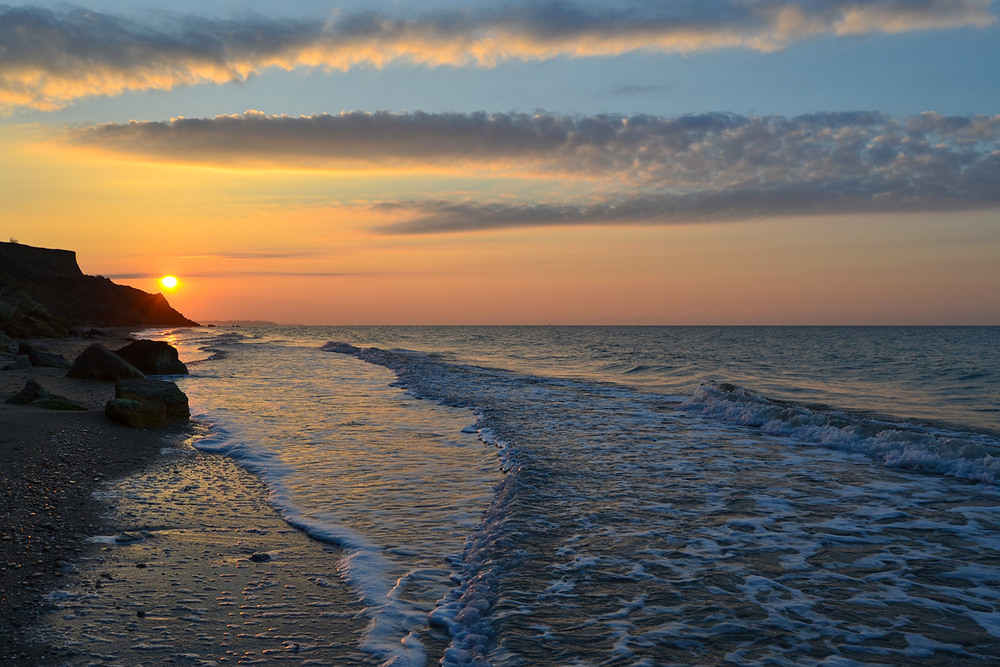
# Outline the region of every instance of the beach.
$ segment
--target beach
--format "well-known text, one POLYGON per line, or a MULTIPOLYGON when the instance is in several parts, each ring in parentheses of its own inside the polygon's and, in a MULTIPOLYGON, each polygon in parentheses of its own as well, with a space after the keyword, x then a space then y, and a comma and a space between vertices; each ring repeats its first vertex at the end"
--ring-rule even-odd
MULTIPOLYGON (((174 344, 191 373, 173 378, 191 401, 192 422, 175 430, 139 432, 107 422, 99 410, 111 383, 76 383, 54 370, 27 370, 49 390, 85 403, 86 412, 60 413, 3 405, 5 446, 18 456, 5 478, 6 513, 22 526, 5 541, 5 604, 15 611, 4 633, 4 664, 114 665, 291 663, 304 665, 713 664, 990 664, 1000 648, 998 453, 994 389, 1000 369, 983 361, 997 342, 998 329, 769 328, 249 327, 144 330, 140 335, 174 344)), ((15 393, 27 378, 6 370, 4 392, 15 393)), ((52 349, 90 341, 51 341, 52 349)))
MULTIPOLYGON (((73 562, 92 553, 96 546, 86 541, 88 536, 112 530, 93 492, 103 484, 141 468, 159 455, 165 435, 161 432, 135 430, 109 421, 103 414, 104 402, 114 395, 114 383, 68 379, 65 369, 36 367, 0 372, 0 396, 5 400, 19 391, 29 379, 88 408, 87 411, 56 411, 30 406, 0 404, 0 447, 4 469, 0 481, 0 512, 5 518, 0 537, 0 605, 7 611, 0 620, 0 656, 5 661, 37 662, 44 656, 44 648, 28 645, 29 632, 45 608, 42 597, 61 581, 73 562)), ((94 340, 76 338, 32 341, 39 348, 63 355, 70 360, 94 340)), ((106 345, 126 344, 128 331, 118 331, 100 340, 106 345)), ((13 361, 13 354, 0 355, 0 366, 13 361)))
MULTIPOLYGON (((265 502, 267 491, 259 481, 228 458, 194 450, 187 441, 198 436, 198 424, 159 430, 137 430, 111 422, 103 413, 103 403, 114 395, 114 383, 66 378, 64 369, 30 368, 0 372, 0 396, 14 395, 29 379, 88 408, 84 411, 55 411, 0 403, 0 449, 4 461, 0 505, 5 520, 0 543, 0 603, 5 610, 0 641, 0 661, 4 664, 158 664, 165 661, 214 663, 280 653, 321 664, 369 664, 372 659, 356 650, 365 623, 357 618, 359 601, 338 582, 336 547, 315 542, 283 521, 265 502), (328 562, 327 569, 316 569, 316 562, 328 562)), ((32 341, 33 346, 71 359, 95 340, 78 338, 32 341)), ((132 332, 119 331, 97 341, 112 349, 125 344, 132 332)))

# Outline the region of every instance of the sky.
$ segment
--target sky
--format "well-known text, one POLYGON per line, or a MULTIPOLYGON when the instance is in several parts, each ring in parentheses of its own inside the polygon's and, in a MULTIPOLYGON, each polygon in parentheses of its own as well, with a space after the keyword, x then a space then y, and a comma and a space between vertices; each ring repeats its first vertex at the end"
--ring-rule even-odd
POLYGON ((179 311, 198 321, 251 319, 304 324, 1000 324, 1000 6, 991 0, 802 0, 445 2, 187 1, 89 1, 0 5, 0 235, 28 245, 73 249, 83 271, 164 295, 179 311), (169 273, 181 281, 170 291, 156 281, 169 273))

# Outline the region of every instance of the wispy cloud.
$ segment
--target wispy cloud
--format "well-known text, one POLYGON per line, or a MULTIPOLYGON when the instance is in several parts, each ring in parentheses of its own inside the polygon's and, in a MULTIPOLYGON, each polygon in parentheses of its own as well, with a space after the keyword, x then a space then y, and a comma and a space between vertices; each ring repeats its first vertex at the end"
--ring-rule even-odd
POLYGON ((616 55, 634 51, 685 53, 727 48, 773 51, 800 40, 821 36, 841 36, 992 25, 996 18, 990 11, 992 0, 724 0, 714 2, 628 3, 602 7, 556 0, 400 16, 374 12, 338 13, 319 19, 275 19, 256 17, 224 19, 185 15, 153 23, 79 8, 52 10, 29 6, 0 8, 0 110, 24 107, 53 110, 87 95, 116 95, 129 90, 166 90, 179 85, 233 82, 270 68, 324 67, 344 70, 362 65, 379 67, 401 60, 432 66, 463 65, 491 67, 503 61, 616 55))
POLYGON ((76 132, 74 141, 161 159, 286 164, 344 168, 442 167, 519 176, 587 179, 595 196, 582 201, 516 203, 483 201, 415 201, 378 203, 378 210, 402 221, 383 228, 383 232, 424 233, 535 225, 640 223, 657 224, 831 213, 982 209, 1000 205, 1000 116, 945 116, 931 112, 900 119, 870 112, 818 114, 795 117, 748 117, 721 113, 667 118, 647 116, 558 116, 546 114, 373 114, 357 112, 334 116, 274 117, 261 114, 90 127, 76 132))
POLYGON ((664 86, 656 86, 629 84, 621 84, 610 89, 610 94, 616 96, 626 96, 641 95, 654 92, 659 92, 663 90, 664 86))
POLYGON ((231 259, 235 260, 246 259, 285 259, 309 257, 313 257, 321 254, 317 251, 299 250, 249 250, 245 251, 223 251, 208 253, 178 256, 177 259, 218 259, 227 260, 231 259))
MULTIPOLYGON (((204 271, 183 273, 183 279, 200 278, 259 277, 353 277, 377 275, 385 275, 383 274, 346 272, 304 272, 282 271, 204 271)), ((103 276, 113 280, 128 280, 159 279, 163 274, 151 273, 117 273, 103 276)))

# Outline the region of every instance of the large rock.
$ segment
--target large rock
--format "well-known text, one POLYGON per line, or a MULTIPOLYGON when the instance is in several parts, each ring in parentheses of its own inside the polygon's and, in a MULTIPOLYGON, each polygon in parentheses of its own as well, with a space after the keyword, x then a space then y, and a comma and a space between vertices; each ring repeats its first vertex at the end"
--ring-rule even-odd
POLYGON ((35 348, 29 344, 22 342, 19 346, 18 355, 27 355, 33 367, 44 367, 61 368, 66 369, 70 368, 70 362, 61 355, 48 352, 35 348))
POLYGON ((70 368, 67 376, 73 378, 115 381, 128 378, 145 379, 143 373, 106 347, 98 343, 94 343, 88 347, 79 355, 70 368))
POLYGON ((178 350, 165 341, 137 340, 116 351, 116 354, 146 374, 153 375, 165 375, 188 374, 188 369, 179 359, 178 350))
POLYGON ((167 425, 168 421, 164 404, 160 402, 152 402, 121 398, 116 398, 107 402, 105 409, 106 416, 113 421, 139 429, 159 428, 167 425))
POLYGON ((27 370, 32 368, 29 355, 24 354, 20 354, 16 356, 14 361, 4 366, 1 370, 7 371, 22 370, 27 370))
POLYGON ((22 390, 4 401, 9 404, 20 405, 26 405, 50 393, 34 380, 28 380, 22 390))
POLYGON ((82 411, 88 409, 62 396, 50 393, 34 380, 28 380, 21 391, 6 400, 7 404, 24 405, 30 405, 52 410, 71 410, 82 411))
POLYGON ((188 421, 190 414, 187 396, 173 382, 148 379, 128 379, 118 381, 116 385, 116 398, 130 399, 143 402, 163 403, 167 419, 171 421, 188 421))

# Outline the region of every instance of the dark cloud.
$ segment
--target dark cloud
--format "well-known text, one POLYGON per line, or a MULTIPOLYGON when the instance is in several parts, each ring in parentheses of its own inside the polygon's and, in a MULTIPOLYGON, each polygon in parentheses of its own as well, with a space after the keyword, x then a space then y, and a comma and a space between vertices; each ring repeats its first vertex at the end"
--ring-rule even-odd
POLYGON ((431 12, 407 17, 369 11, 309 19, 175 17, 153 23, 72 7, 54 10, 28 6, 0 6, 0 110, 21 107, 53 109, 90 95, 116 95, 128 90, 167 90, 178 85, 239 81, 267 68, 381 66, 399 59, 433 66, 469 64, 488 67, 502 61, 615 55, 635 51, 684 53, 723 48, 778 50, 792 42, 821 35, 851 35, 990 25, 996 20, 989 10, 992 0, 761 0, 754 2, 739 0, 616 3, 606 7, 557 1, 502 4, 495 8, 431 12))
POLYGON ((565 203, 401 202, 379 204, 381 211, 409 218, 383 230, 404 233, 436 232, 534 225, 639 223, 656 224, 832 213, 980 209, 1000 205, 1000 116, 945 116, 931 112, 900 119, 870 112, 815 114, 796 117, 750 117, 721 113, 667 118, 648 116, 610 116, 576 117, 541 114, 401 114, 352 112, 335 116, 275 117, 260 114, 90 127, 76 133, 76 142, 172 160, 336 167, 437 168, 484 174, 500 172, 526 178, 583 179, 599 199, 565 203))
MULTIPOLYGON (((683 194, 656 193, 627 195, 594 203, 560 203, 528 204, 435 201, 427 202, 396 202, 379 205, 382 209, 408 215, 405 221, 382 226, 378 231, 388 234, 429 234, 546 226, 595 225, 663 225, 732 222, 781 217, 864 213, 869 214, 986 209, 1000 207, 1000 197, 986 180, 965 192, 956 192, 943 188, 925 190, 915 184, 888 190, 875 183, 838 183, 825 187, 819 184, 791 184, 766 188, 744 188, 683 194)), ((999 163, 993 166, 993 178, 1000 177, 999 163)))

